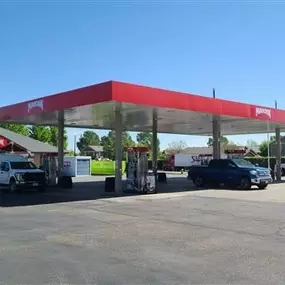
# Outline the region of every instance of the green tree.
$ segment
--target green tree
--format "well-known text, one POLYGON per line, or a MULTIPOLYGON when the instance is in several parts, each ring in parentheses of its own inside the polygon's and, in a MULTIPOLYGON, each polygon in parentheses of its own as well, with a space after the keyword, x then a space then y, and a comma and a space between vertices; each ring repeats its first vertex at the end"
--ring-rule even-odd
POLYGON ((249 147, 258 147, 259 144, 255 141, 250 139, 249 141, 248 139, 246 145, 249 147))
MULTIPOLYGON (((221 144, 222 149, 223 148, 227 146, 228 144, 229 146, 229 141, 226 137, 222 136, 221 136, 220 140, 221 144)), ((211 136, 208 140, 207 145, 210 146, 208 147, 213 146, 213 139, 211 136)), ((231 144, 232 146, 232 141, 231 144)))
MULTIPOLYGON (((58 127, 53 127, 55 126, 51 127, 50 128, 50 138, 49 143, 54 146, 58 147, 58 127)), ((68 140, 67 131, 65 127, 64 132, 64 149, 66 150, 68 146, 68 140)))
POLYGON ((0 127, 11 131, 22 135, 27 136, 29 135, 29 129, 26 125, 14 124, 4 123, 0 123, 0 127))
MULTIPOLYGON (((269 156, 268 155, 268 145, 269 145, 267 140, 265 141, 264 141, 260 144, 259 149, 259 155, 265 157, 269 156)), ((275 136, 271 136, 270 139, 270 144, 276 142, 276 138, 275 136)))
MULTIPOLYGON (((152 152, 152 144, 153 134, 150 132, 142 132, 137 134, 136 139, 139 146, 145 146, 149 148, 152 152)), ((160 142, 158 138, 157 140, 157 150, 158 154, 160 150, 160 142)))
POLYGON ((101 143, 100 138, 96 132, 92 131, 85 131, 77 143, 77 147, 81 153, 83 152, 86 147, 90 145, 94 146, 98 146, 102 144, 101 143))
MULTIPOLYGON (((110 131, 107 135, 108 136, 103 136, 101 139, 101 145, 103 146, 103 150, 106 158, 113 160, 115 159, 115 133, 114 131, 110 131)), ((127 147, 130 147, 135 146, 135 142, 132 139, 128 132, 123 132, 122 137, 122 145, 123 149, 127 147)), ((125 150, 123 153, 123 159, 125 159, 125 150)))
POLYGON ((264 141, 260 144, 259 149, 259 155, 262 156, 267 157, 268 155, 268 142, 266 141, 264 141))
POLYGON ((160 151, 158 154, 158 158, 159 160, 163 160, 167 159, 167 155, 165 151, 160 151))
POLYGON ((185 141, 181 140, 180 141, 176 141, 169 143, 166 149, 165 148, 165 153, 169 155, 170 154, 174 153, 178 153, 182 152, 186 147, 187 149, 187 143, 185 141))
POLYGON ((40 126, 34 125, 36 126, 31 126, 29 129, 30 134, 28 135, 32 138, 39 141, 47 143, 50 143, 51 133, 50 128, 45 126, 40 126))

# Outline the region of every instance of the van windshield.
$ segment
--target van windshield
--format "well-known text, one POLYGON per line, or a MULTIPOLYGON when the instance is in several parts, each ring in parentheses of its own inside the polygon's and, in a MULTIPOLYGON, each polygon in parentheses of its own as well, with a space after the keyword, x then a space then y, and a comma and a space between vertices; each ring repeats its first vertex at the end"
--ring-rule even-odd
POLYGON ((24 162, 10 162, 11 168, 12 169, 37 169, 37 168, 32 162, 26 161, 22 161, 24 162))

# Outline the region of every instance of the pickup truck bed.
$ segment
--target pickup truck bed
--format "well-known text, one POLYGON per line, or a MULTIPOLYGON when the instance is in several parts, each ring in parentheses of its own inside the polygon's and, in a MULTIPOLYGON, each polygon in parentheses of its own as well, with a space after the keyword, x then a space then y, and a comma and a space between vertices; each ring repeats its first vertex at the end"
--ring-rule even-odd
POLYGON ((244 190, 249 189, 254 185, 258 186, 261 189, 265 189, 268 184, 272 182, 272 178, 268 169, 254 166, 247 161, 242 159, 214 159, 210 161, 209 166, 196 166, 190 167, 188 174, 188 179, 191 179, 198 187, 202 187, 208 185, 217 187, 221 184, 231 187, 239 188, 244 190))

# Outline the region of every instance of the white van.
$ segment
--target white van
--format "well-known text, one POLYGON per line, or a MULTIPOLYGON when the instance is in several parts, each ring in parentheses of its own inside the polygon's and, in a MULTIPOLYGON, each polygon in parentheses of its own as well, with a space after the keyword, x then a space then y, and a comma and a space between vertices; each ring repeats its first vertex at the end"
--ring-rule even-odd
POLYGON ((31 162, 26 158, 19 155, 0 153, 0 185, 7 186, 11 193, 19 189, 28 188, 36 188, 40 191, 44 191, 46 187, 47 181, 45 172, 39 169, 31 162))

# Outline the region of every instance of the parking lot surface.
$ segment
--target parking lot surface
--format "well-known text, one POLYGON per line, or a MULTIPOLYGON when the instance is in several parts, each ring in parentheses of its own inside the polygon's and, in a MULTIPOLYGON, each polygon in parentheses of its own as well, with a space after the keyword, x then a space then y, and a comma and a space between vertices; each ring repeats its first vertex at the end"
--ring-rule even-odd
POLYGON ((60 192, 55 190, 43 195, 38 193, 13 194, 2 194, 0 229, 0 284, 226 284, 284 284, 285 276, 285 224, 284 220, 285 208, 285 184, 272 185, 266 190, 239 191, 221 190, 201 190, 189 189, 185 181, 175 181, 183 186, 180 191, 171 188, 175 183, 164 186, 164 193, 152 195, 117 197, 102 197, 100 182, 94 187, 84 187, 81 183, 73 189, 60 192))

